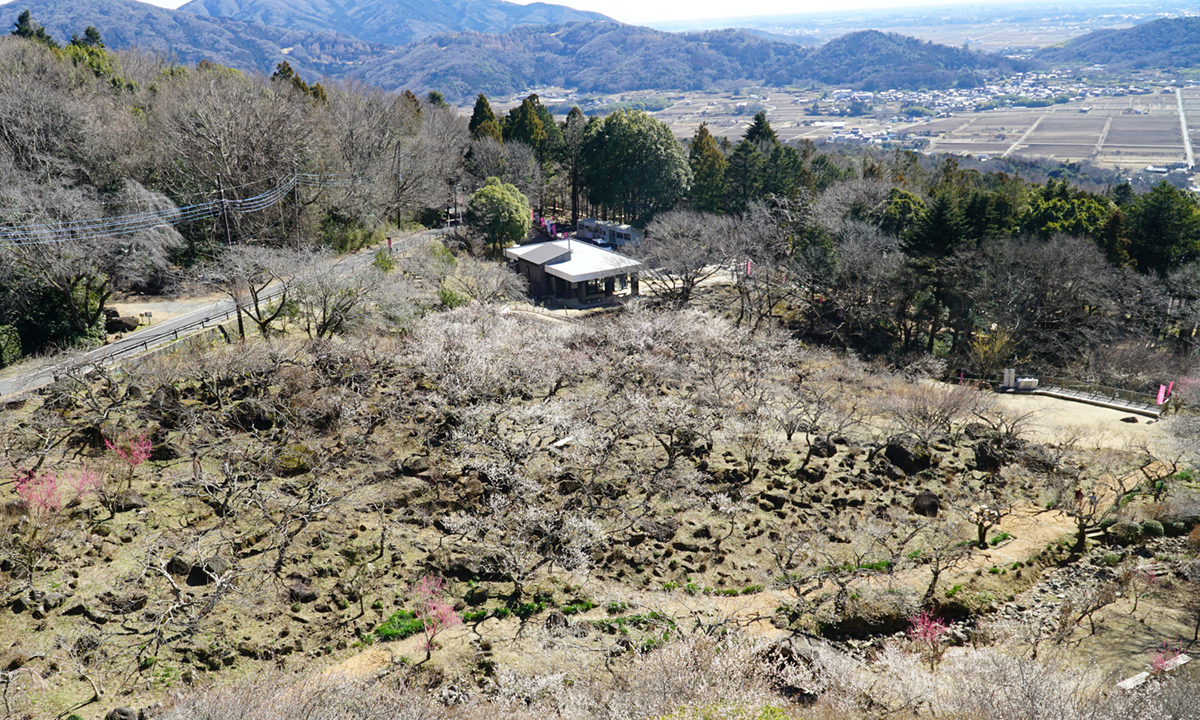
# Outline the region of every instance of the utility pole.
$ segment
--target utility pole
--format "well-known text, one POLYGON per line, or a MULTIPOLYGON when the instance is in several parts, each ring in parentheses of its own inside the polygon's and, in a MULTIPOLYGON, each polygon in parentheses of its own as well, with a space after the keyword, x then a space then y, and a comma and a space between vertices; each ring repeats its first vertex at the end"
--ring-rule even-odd
MULTIPOLYGON (((231 232, 221 176, 217 174, 217 181, 220 199, 221 214, 223 219, 228 247, 232 247, 232 241, 231 232)), ((244 342, 245 338, 245 334, 242 315, 242 304, 240 300, 235 298, 235 309, 240 340, 244 342)))
POLYGON ((299 181, 295 161, 293 161, 293 169, 292 182, 294 183, 293 190, 293 200, 295 208, 295 229, 296 247, 298 251, 301 247, 300 230, 300 212, 299 181))
POLYGON ((397 231, 401 226, 401 192, 402 174, 399 163, 400 157, 400 150, 398 144, 395 151, 396 190, 396 219, 397 231))
POLYGON ((226 203, 221 177, 218 173, 217 181, 220 199, 221 214, 223 219, 226 237, 228 246, 232 247, 232 239, 226 203))

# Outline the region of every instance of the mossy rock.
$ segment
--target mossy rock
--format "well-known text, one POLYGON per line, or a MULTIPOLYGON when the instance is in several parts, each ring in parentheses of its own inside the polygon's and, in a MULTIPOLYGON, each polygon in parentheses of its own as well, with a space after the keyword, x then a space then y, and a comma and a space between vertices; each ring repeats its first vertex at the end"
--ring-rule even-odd
POLYGON ((1143 522, 1141 526, 1142 533, 1146 537, 1163 537, 1165 530, 1163 524, 1156 520, 1151 519, 1143 522))
POLYGON ((283 449, 279 454, 275 463, 275 469, 278 474, 285 477, 300 475, 311 471, 315 458, 315 452, 304 443, 295 443, 283 449))
POLYGON ((1123 521, 1112 524, 1107 530, 1109 537, 1116 543, 1120 545, 1128 545, 1135 544, 1141 540, 1143 536, 1142 526, 1137 523, 1126 521, 1123 521))

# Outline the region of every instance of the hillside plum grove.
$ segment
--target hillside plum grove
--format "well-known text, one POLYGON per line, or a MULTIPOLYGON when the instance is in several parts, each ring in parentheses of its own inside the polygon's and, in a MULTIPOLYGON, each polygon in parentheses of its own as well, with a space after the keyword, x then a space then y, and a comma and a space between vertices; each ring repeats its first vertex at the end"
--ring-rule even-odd
POLYGON ((0 639, 0 693, 6 717, 137 716, 172 718, 872 718, 893 717, 1171 719, 1197 716, 1196 665, 1167 669, 1200 624, 1200 503, 1195 340, 1200 318, 1200 207, 1167 184, 1138 195, 1126 184, 1091 193, 1055 178, 1039 183, 907 153, 839 152, 779 142, 764 114, 736 145, 717 141, 702 127, 686 148, 648 113, 625 111, 590 120, 574 109, 559 123, 533 94, 500 118, 482 95, 468 120, 431 95, 394 95, 352 84, 309 84, 284 65, 271 78, 104 48, 99 30, 60 49, 25 15, 19 36, 0 39, 0 342, 5 360, 94 337, 108 298, 117 291, 164 292, 187 280, 215 288, 240 303, 244 333, 193 337, 113 368, 60 364, 56 382, 0 408, 0 639), (595 216, 643 225, 644 296, 593 317, 569 318, 520 304, 524 280, 494 259, 501 235, 476 226, 435 240, 412 234, 353 269, 339 254, 371 245, 397 224, 440 223, 463 191, 504 211, 510 203, 562 219, 595 216), (1081 431, 1053 433, 986 386, 1006 366, 1140 389, 1177 377, 1175 412, 1120 443, 1081 431), (1155 672, 1142 689, 1117 693, 1106 674, 1128 667, 1128 653, 1155 672), (1158 632, 1150 648, 1094 654, 1095 642, 1158 632), (123 234, 118 226, 150 215, 174 220, 123 234), (1011 562, 986 553, 1011 542, 1025 554, 1011 562), (1059 534, 1035 541, 1014 537, 1045 524, 1059 534))
MULTIPOLYGON (((169 700, 166 717, 290 717, 315 704, 325 716, 361 717, 365 697, 390 717, 482 717, 506 708, 535 717, 653 717, 727 702, 729 712, 808 712, 790 699, 799 693, 834 717, 875 717, 879 710, 1007 719, 1019 708, 1066 717, 1186 717, 1195 707, 1194 681, 1167 677, 1134 695, 1109 694, 1065 651, 1116 596, 1112 582, 1072 588, 1058 612, 1039 624, 992 613, 994 585, 963 591, 949 581, 976 553, 976 523, 986 532, 1017 505, 1060 506, 1090 533, 1110 520, 1150 517, 1175 540, 1200 505, 1188 473, 1200 444, 1188 414, 1171 420, 1158 440, 1118 453, 1078 439, 1041 445, 1028 439, 1028 419, 971 385, 945 386, 866 364, 846 353, 806 347, 778 327, 753 328, 702 312, 639 305, 590 323, 560 324, 476 302, 408 319, 404 335, 365 326, 330 338, 254 338, 150 356, 116 371, 74 375, 0 414, 3 461, 18 482, 5 518, 3 586, 12 605, 0 617, 4 636, 23 638, 4 675, 16 711, 52 715, 80 706, 169 700), (422 663, 369 687, 294 675, 374 642, 406 642, 393 648, 422 663), (806 637, 839 640, 896 634, 866 655, 820 640, 813 652, 741 636, 737 628, 765 620, 806 637), (928 614, 978 617, 969 651, 928 614), (252 680, 213 689, 203 680, 231 667, 254 672, 252 680), (917 515, 915 499, 931 488, 940 512, 917 515), (1078 487, 1104 500, 1072 505, 1078 487)), ((1069 548, 1053 546, 1028 562, 1027 573, 1068 560, 1069 548)), ((1133 555, 1115 576, 1137 583, 1133 555)), ((1198 582, 1181 579, 1174 592, 1195 595, 1198 582)))

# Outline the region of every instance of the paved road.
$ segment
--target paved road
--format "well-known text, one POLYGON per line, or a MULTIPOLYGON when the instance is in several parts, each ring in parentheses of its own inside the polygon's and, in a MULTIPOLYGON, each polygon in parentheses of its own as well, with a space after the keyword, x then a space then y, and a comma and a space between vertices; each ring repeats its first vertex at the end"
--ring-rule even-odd
MULTIPOLYGON (((0 399, 49 385, 70 371, 114 364, 147 351, 170 343, 188 334, 220 324, 235 315, 235 305, 231 299, 224 299, 208 306, 153 325, 144 327, 126 335, 122 339, 85 353, 65 356, 57 362, 8 379, 0 379, 0 399)), ((352 256, 337 258, 330 266, 344 272, 373 262, 375 249, 371 248, 352 256)), ((393 243, 393 254, 426 240, 446 234, 446 230, 434 230, 401 239, 393 243)), ((283 291, 282 287, 268 288, 262 299, 269 299, 283 291)))

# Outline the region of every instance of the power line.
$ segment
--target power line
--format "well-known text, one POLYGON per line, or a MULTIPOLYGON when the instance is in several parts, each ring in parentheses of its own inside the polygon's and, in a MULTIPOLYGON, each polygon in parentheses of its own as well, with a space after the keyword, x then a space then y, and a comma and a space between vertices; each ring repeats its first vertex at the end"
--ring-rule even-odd
MULTIPOLYGON (((363 172, 327 174, 304 173, 291 175, 270 189, 250 198, 226 200, 215 200, 187 206, 124 215, 56 223, 38 223, 22 225, 11 225, 0 229, 0 247, 28 245, 46 245, 75 240, 83 241, 123 235, 129 235, 161 227, 179 225, 219 215, 230 210, 242 213, 260 212, 277 204, 299 185, 304 187, 335 188, 351 187, 369 181, 369 177, 365 171, 381 163, 378 159, 367 164, 363 172)), ((256 181, 238 186, 247 187, 262 181, 256 181)))

